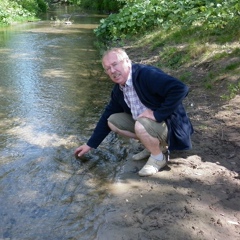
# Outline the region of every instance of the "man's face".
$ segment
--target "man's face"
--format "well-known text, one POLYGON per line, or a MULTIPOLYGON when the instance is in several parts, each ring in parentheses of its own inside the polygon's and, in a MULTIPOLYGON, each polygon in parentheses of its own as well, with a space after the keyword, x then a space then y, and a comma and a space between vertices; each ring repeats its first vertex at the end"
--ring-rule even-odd
POLYGON ((105 55, 102 61, 102 63, 106 73, 108 74, 112 81, 118 84, 123 85, 125 84, 128 78, 128 76, 130 72, 131 67, 131 63, 129 59, 123 58, 125 59, 121 59, 116 52, 110 52, 106 55, 105 55))

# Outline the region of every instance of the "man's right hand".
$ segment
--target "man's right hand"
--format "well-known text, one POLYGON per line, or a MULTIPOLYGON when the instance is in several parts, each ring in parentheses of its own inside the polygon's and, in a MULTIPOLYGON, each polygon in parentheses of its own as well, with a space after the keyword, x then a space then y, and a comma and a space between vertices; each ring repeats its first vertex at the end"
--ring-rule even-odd
POLYGON ((77 148, 74 153, 75 155, 75 157, 79 158, 83 156, 83 155, 87 153, 91 150, 91 146, 90 148, 89 146, 85 144, 86 145, 82 145, 77 148))

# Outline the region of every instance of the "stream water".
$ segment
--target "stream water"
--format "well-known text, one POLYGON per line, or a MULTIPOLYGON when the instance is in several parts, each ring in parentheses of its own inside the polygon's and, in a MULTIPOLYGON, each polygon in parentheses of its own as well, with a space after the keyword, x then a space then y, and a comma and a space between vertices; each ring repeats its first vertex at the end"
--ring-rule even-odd
POLYGON ((45 20, 33 23, 20 24, 0 29, 0 219, 0 239, 47 239, 51 240, 70 239, 97 239, 97 233, 99 228, 104 221, 104 212, 107 207, 104 203, 104 199, 109 197, 108 187, 111 182, 116 180, 116 174, 119 170, 120 162, 126 155, 125 149, 119 140, 110 134, 102 144, 100 148, 91 152, 84 163, 76 160, 73 155, 74 149, 88 139, 103 108, 107 102, 112 84, 104 75, 100 62, 100 56, 94 47, 94 39, 93 30, 97 25, 102 16, 82 13, 67 6, 48 13, 45 20), (73 24, 65 24, 64 18, 69 17, 73 24))

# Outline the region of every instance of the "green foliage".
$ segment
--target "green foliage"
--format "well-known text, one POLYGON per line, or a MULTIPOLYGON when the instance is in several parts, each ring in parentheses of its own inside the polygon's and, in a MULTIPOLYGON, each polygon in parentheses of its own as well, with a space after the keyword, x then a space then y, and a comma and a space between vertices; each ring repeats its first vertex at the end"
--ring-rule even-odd
POLYGON ((17 1, 19 5, 20 5, 25 9, 30 12, 34 12, 36 8, 37 9, 38 7, 37 2, 34 0, 19 0, 17 1))
POLYGON ((73 5, 80 5, 82 1, 83 0, 68 0, 69 3, 73 5))
POLYGON ((16 18, 20 16, 23 17, 27 17, 31 16, 31 13, 29 12, 16 2, 13 1, 3 0, 0 3, 0 22, 3 24, 9 24, 13 22, 16 18))
POLYGON ((120 9, 119 13, 111 14, 105 19, 102 19, 99 26, 95 31, 96 36, 103 40, 115 40, 121 38, 126 38, 127 35, 132 35, 145 32, 144 31, 152 30, 157 27, 164 29, 172 29, 177 26, 184 26, 188 28, 200 26, 207 30, 225 27, 229 20, 238 18, 240 13, 240 7, 239 0, 212 0, 208 1, 204 0, 181 0, 177 1, 161 0, 150 0, 146 1, 138 0, 120 0, 124 5, 122 9, 120 9))
POLYGON ((238 68, 239 68, 240 64, 240 62, 235 62, 233 63, 232 63, 226 66, 225 69, 225 70, 230 71, 234 70, 238 68))
POLYGON ((38 7, 39 11, 44 12, 46 12, 48 8, 48 4, 43 0, 37 0, 38 7))
POLYGON ((42 12, 46 12, 47 8, 47 3, 43 0, 17 0, 13 1, 7 0, 1 0, 0 3, 0 23, 3 24, 10 24, 15 21, 17 21, 21 19, 29 19, 35 17, 37 13, 42 12))
POLYGON ((124 5, 120 2, 122 1, 114 0, 81 0, 81 7, 86 8, 84 9, 89 9, 97 11, 114 12, 116 12, 124 5))
POLYGON ((47 8, 47 5, 45 1, 43 0, 18 0, 19 6, 20 4, 23 8, 32 13, 42 12, 46 12, 47 8))
POLYGON ((163 62, 165 62, 166 66, 173 68, 175 68, 181 65, 181 61, 183 56, 181 51, 180 50, 179 52, 177 47, 165 47, 162 53, 164 52, 166 54, 160 54, 160 57, 163 62))

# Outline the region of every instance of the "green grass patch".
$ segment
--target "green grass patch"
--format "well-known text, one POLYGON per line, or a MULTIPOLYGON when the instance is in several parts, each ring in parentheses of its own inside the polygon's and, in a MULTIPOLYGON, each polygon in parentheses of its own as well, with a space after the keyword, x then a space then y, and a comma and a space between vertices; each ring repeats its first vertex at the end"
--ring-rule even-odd
POLYGON ((234 62, 236 63, 232 63, 226 66, 225 69, 225 70, 230 71, 234 70, 240 67, 240 62, 234 62))
POLYGON ((225 100, 229 100, 233 98, 237 95, 240 94, 240 81, 239 81, 235 83, 230 83, 228 86, 228 93, 221 96, 222 99, 225 100))
POLYGON ((186 72, 182 73, 179 77, 179 79, 185 83, 190 83, 192 80, 192 73, 190 72, 186 72))

